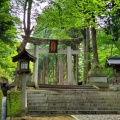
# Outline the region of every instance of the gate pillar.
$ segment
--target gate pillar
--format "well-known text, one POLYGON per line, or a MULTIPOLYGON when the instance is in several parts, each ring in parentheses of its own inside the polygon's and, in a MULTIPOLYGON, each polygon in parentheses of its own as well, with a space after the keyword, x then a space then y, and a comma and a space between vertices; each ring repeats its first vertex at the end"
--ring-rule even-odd
POLYGON ((72 85, 73 84, 72 77, 72 55, 71 46, 67 46, 67 75, 68 85, 72 85))
POLYGON ((33 74, 33 78, 35 85, 35 87, 38 87, 38 68, 39 54, 39 45, 35 45, 34 52, 34 56, 37 58, 34 64, 33 74))

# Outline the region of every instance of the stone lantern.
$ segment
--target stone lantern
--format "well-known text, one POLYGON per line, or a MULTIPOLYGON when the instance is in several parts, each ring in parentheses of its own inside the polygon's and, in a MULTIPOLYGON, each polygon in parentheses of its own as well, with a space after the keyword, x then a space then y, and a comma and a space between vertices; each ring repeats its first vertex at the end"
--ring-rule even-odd
POLYGON ((17 62, 18 60, 18 67, 17 72, 20 76, 21 75, 22 88, 21 93, 22 91, 22 104, 21 102, 22 111, 25 112, 27 107, 27 98, 26 83, 26 78, 27 74, 31 73, 30 72, 30 70, 29 65, 30 61, 35 62, 36 58, 30 54, 24 49, 22 52, 17 55, 13 57, 12 58, 13 62, 17 62))

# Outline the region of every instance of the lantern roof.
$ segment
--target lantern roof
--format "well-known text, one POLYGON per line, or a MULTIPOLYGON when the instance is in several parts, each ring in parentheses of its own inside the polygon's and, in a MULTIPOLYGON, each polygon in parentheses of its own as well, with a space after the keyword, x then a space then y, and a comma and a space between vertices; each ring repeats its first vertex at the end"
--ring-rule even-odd
POLYGON ((106 64, 107 67, 120 66, 120 57, 109 57, 108 59, 107 57, 106 64))
POLYGON ((13 57, 12 56, 12 61, 15 62, 20 60, 21 59, 28 60, 34 62, 35 62, 36 58, 37 57, 35 57, 30 54, 24 49, 24 50, 17 55, 13 57))

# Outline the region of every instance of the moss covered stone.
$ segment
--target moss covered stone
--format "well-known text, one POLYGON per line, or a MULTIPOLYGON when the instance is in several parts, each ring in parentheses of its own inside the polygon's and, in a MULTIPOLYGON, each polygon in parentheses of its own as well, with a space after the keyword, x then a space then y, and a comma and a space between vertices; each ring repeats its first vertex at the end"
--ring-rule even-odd
POLYGON ((19 116, 21 113, 21 92, 17 91, 18 92, 8 92, 7 101, 7 116, 19 116))

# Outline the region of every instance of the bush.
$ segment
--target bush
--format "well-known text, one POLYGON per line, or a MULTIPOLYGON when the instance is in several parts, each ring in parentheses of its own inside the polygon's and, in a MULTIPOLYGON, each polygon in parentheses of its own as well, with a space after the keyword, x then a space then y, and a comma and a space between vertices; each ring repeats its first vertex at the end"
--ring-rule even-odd
POLYGON ((100 66, 95 64, 96 65, 93 65, 88 74, 88 76, 97 76, 95 77, 100 76, 107 76, 107 72, 104 68, 100 66))

